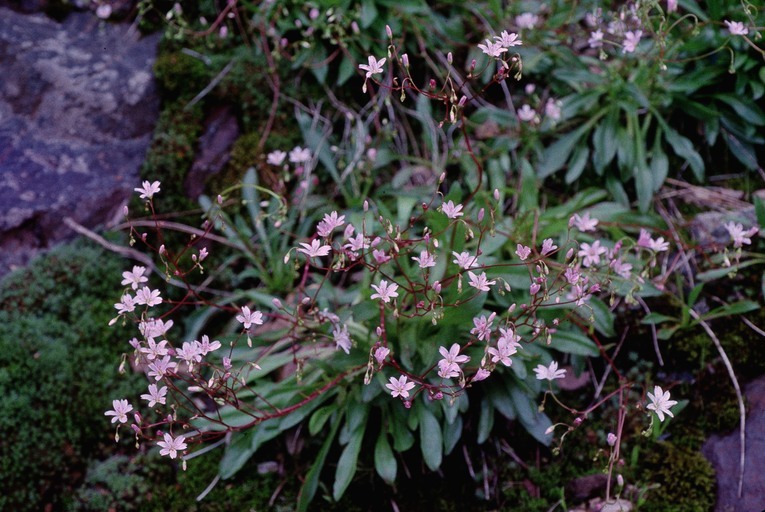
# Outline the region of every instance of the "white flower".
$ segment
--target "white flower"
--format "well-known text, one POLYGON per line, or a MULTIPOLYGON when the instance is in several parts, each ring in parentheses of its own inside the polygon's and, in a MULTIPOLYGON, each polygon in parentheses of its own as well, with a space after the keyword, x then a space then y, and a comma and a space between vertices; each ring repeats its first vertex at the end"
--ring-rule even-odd
POLYGON ((306 148, 302 148, 299 146, 297 146, 291 150, 289 154, 289 158, 290 162, 297 164, 303 163, 311 160, 312 156, 310 149, 306 148))
POLYGON ((548 368, 540 364, 534 370, 535 373, 538 380, 551 380, 563 378, 565 377, 566 371, 565 369, 558 369, 558 364, 556 361, 552 361, 548 368))
POLYGON ((345 221, 345 215, 338 215, 337 211, 333 211, 329 214, 325 214, 322 220, 317 225, 317 234, 322 237, 328 237, 334 229, 343 225, 345 221))
POLYGON ((152 184, 148 181, 144 181, 142 184, 142 187, 133 189, 140 193, 140 199, 152 199, 153 195, 160 191, 160 182, 155 180, 152 184))
POLYGON ((500 45, 507 48, 518 46, 522 45, 522 42, 519 38, 518 34, 514 33, 508 33, 507 31, 503 31, 500 36, 495 36, 495 38, 500 45))
POLYGON ((160 451, 160 456, 168 455, 171 459, 175 459, 177 456, 177 452, 187 449, 187 445, 184 441, 184 436, 180 436, 173 438, 171 434, 165 433, 164 436, 164 441, 159 441, 157 444, 162 448, 160 451))
POLYGON ((731 222, 724 224, 734 244, 734 248, 739 248, 743 245, 751 245, 751 237, 759 231, 759 227, 755 226, 745 231, 742 224, 731 222))
POLYGON ((653 394, 649 392, 647 394, 651 403, 646 406, 647 410, 654 410, 662 423, 664 420, 664 413, 671 417, 674 417, 673 413, 670 411, 670 407, 674 406, 678 402, 674 400, 670 400, 670 395, 669 391, 664 392, 660 386, 655 386, 653 394))
POLYGON ((144 304, 150 307, 157 305, 162 303, 162 299, 160 296, 160 290, 152 290, 147 287, 144 287, 137 291, 135 299, 135 304, 144 304))
POLYGON ((278 166, 282 165, 287 155, 286 151, 274 150, 267 155, 267 163, 271 165, 278 166))
POLYGON ((209 353, 221 348, 221 342, 217 340, 210 342, 209 338, 206 334, 202 336, 202 341, 198 342, 201 355, 205 356, 209 353))
POLYGON ((538 15, 531 13, 524 13, 519 15, 515 17, 515 22, 518 27, 522 29, 533 29, 538 22, 538 15))
POLYGON ((502 46, 499 42, 493 42, 486 38, 485 43, 487 44, 477 44, 478 48, 482 50, 482 52, 491 57, 500 57, 502 53, 506 52, 507 48, 502 46))
POLYGON ((128 421, 127 414, 128 413, 133 410, 132 404, 131 406, 126 399, 113 400, 113 410, 106 411, 105 415, 109 416, 113 416, 111 423, 114 423, 118 421, 121 423, 125 423, 128 421))
POLYGON ((378 61, 374 56, 368 56, 368 65, 362 64, 359 65, 359 68, 366 71, 366 79, 370 78, 372 75, 381 73, 384 71, 382 66, 386 63, 386 58, 383 58, 378 61))
POLYGON ((731 35, 739 35, 744 36, 748 34, 748 28, 744 26, 743 22, 733 22, 726 20, 723 22, 726 24, 731 35))
POLYGON ((143 283, 148 281, 148 278, 144 274, 146 268, 142 266, 134 266, 132 271, 127 271, 122 273, 123 279, 121 283, 124 286, 130 285, 133 290, 135 290, 143 283))
POLYGON ((517 112, 518 118, 522 121, 526 122, 530 122, 534 120, 536 116, 535 110, 531 108, 528 104, 524 104, 517 112))

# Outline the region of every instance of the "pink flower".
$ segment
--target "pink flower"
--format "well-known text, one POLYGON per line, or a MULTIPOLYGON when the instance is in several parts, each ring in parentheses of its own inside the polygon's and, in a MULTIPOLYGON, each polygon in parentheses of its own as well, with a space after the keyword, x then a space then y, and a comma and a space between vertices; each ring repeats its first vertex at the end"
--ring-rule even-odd
POLYGON ((157 358, 153 362, 149 364, 149 370, 148 374, 150 377, 154 377, 156 381, 160 380, 166 375, 171 372, 177 367, 176 363, 171 361, 169 355, 165 355, 162 359, 157 358))
POLYGON ((427 250, 423 250, 418 257, 412 257, 412 259, 418 262, 420 268, 426 268, 435 266, 436 264, 434 256, 430 254, 427 250))
POLYGON ((133 290, 136 290, 143 283, 148 281, 148 278, 144 275, 146 268, 142 266, 134 266, 132 271, 127 271, 122 273, 123 279, 121 283, 124 286, 130 285, 133 290))
POLYGON ((336 345, 336 349, 342 349, 347 355, 349 352, 352 344, 348 330, 347 326, 343 325, 341 329, 339 325, 334 327, 332 334, 336 345))
POLYGON ((667 11, 668 13, 675 12, 678 10, 678 0, 667 0, 667 11))
POLYGON ((452 262, 456 264, 461 268, 465 270, 478 266, 477 256, 472 256, 468 251, 464 251, 460 253, 452 252, 452 255, 456 257, 452 262))
POLYGON ((469 282, 469 286, 475 288, 479 291, 483 291, 487 292, 490 291, 490 286, 496 284, 496 280, 489 281, 484 271, 479 276, 470 271, 468 271, 469 282))
POLYGON ((625 33, 625 37, 623 42, 623 46, 622 53, 633 53, 636 49, 639 43, 642 36, 642 30, 638 30, 633 32, 629 31, 625 33))
POLYGON ((386 61, 386 57, 378 60, 373 56, 368 56, 368 64, 360 64, 358 67, 366 72, 366 79, 370 78, 372 75, 382 73, 383 71, 383 66, 386 61))
POLYGON ((327 245, 322 245, 318 239, 313 239, 310 244, 306 243, 299 243, 303 247, 296 250, 305 254, 310 258, 315 257, 319 257, 328 255, 331 250, 331 246, 327 245))
POLYGON ((114 423, 118 421, 121 423, 125 423, 128 421, 127 414, 133 410, 132 404, 131 406, 126 399, 120 399, 116 400, 113 400, 113 410, 106 411, 105 414, 107 416, 113 416, 111 423, 114 423))
POLYGON ((737 35, 744 36, 748 34, 748 28, 741 22, 733 22, 726 20, 723 22, 726 24, 729 31, 733 35, 737 35))
POLYGON ((161 447, 160 454, 161 456, 168 455, 172 459, 176 459, 178 451, 182 451, 186 449, 187 445, 184 441, 184 436, 180 436, 173 438, 171 434, 165 433, 164 436, 164 441, 160 441, 156 444, 161 447))
POLYGON ((209 353, 219 349, 223 345, 221 345, 220 341, 216 340, 210 342, 209 338, 206 334, 202 336, 202 341, 198 342, 201 355, 205 356, 209 353))
POLYGON ((583 267, 600 264, 600 256, 607 252, 607 249, 601 245, 599 240, 596 240, 592 245, 585 243, 581 243, 581 248, 578 253, 579 257, 583 258, 582 263, 583 267))
POLYGON ((389 303, 392 298, 398 297, 397 288, 398 290, 398 285, 395 283, 389 283, 385 280, 381 280, 379 285, 371 285, 376 292, 369 297, 372 299, 380 298, 384 303, 389 303))
POLYGON ((141 398, 149 402, 149 407, 154 407, 157 403, 161 404, 165 404, 166 402, 167 386, 162 386, 164 387, 158 389, 156 384, 152 383, 148 387, 149 394, 142 394, 141 398))
POLYGON ((144 353, 147 360, 151 361, 159 357, 165 357, 168 353, 168 349, 166 346, 168 342, 167 340, 163 340, 157 343, 151 338, 148 342, 148 347, 143 347, 139 349, 139 352, 144 353))
POLYGON ((252 324, 258 325, 262 325, 263 323, 262 313, 259 311, 255 311, 251 312, 248 306, 244 306, 241 310, 241 314, 236 316, 236 320, 243 324, 245 329, 250 329, 252 324))
POLYGON ((570 220, 568 225, 576 227, 581 232, 595 231, 597 225, 599 221, 595 218, 591 218, 589 212, 585 212, 581 217, 579 214, 574 214, 570 220))
POLYGON ((519 38, 518 34, 514 33, 509 33, 503 30, 500 36, 495 36, 495 38, 499 44, 503 47, 509 48, 522 45, 522 42, 519 38))
POLYGON ((382 365, 385 359, 386 359, 390 352, 388 348, 380 346, 375 351, 373 356, 378 364, 382 365))
POLYGON ((603 39, 604 33, 599 29, 590 34, 590 38, 588 40, 588 44, 590 48, 599 48, 603 46, 603 39))
POLYGON ((524 29, 533 29, 538 22, 539 17, 535 14, 531 13, 523 13, 515 17, 515 23, 519 28, 524 29))
POLYGON ((527 246, 523 246, 522 244, 517 244, 517 248, 516 253, 521 260, 523 261, 527 259, 531 253, 531 249, 527 246))
POLYGON ((536 111, 527 104, 525 104, 517 111, 517 115, 520 120, 526 122, 530 122, 534 120, 536 116, 536 111))
POLYGON ((496 313, 491 313, 488 320, 484 314, 480 318, 476 317, 473 320, 474 324, 474 328, 469 333, 476 335, 479 340, 484 340, 484 339, 488 341, 491 335, 493 321, 496 316, 496 313))
POLYGON ((162 303, 162 299, 160 296, 160 290, 152 290, 147 287, 143 287, 136 293, 135 302, 137 304, 144 304, 150 307, 157 305, 162 303))
POLYGON ((328 237, 332 232, 335 229, 342 226, 345 222, 345 216, 343 215, 338 216, 337 211, 333 211, 329 214, 325 214, 322 220, 317 225, 317 234, 322 237, 328 237))
POLYGON ((549 254, 558 248, 554 243, 552 239, 548 238, 543 241, 542 247, 540 252, 542 256, 545 256, 549 254))
POLYGON ((463 209, 463 205, 459 204, 456 205, 450 200, 442 205, 442 212, 450 219, 455 219, 464 215, 461 211, 463 209))
POLYGON ((390 377, 389 382, 386 387, 391 390, 391 394, 393 398, 400 396, 405 399, 409 397, 409 391, 415 387, 415 382, 407 382, 408 378, 402 374, 398 380, 394 377, 390 377))
POLYGON ((500 362, 504 365, 508 367, 512 365, 511 356, 517 353, 517 347, 519 346, 515 340, 511 337, 502 336, 498 341, 496 348, 492 347, 488 348, 488 352, 492 357, 492 362, 496 364, 500 362))
POLYGON ((122 315, 126 313, 133 312, 135 309, 135 299, 129 294, 125 294, 121 297, 121 301, 113 306, 118 310, 118 314, 122 315))
POLYGON ((739 248, 743 245, 750 245, 752 241, 750 237, 758 233, 759 229, 756 225, 748 230, 743 230, 743 225, 739 223, 735 223, 731 221, 725 224, 725 227, 729 234, 734 244, 734 248, 739 248))
POLYGON ((506 52, 507 48, 502 46, 500 42, 493 42, 486 38, 485 43, 487 44, 477 44, 478 48, 482 50, 483 53, 491 57, 500 57, 502 53, 506 52))

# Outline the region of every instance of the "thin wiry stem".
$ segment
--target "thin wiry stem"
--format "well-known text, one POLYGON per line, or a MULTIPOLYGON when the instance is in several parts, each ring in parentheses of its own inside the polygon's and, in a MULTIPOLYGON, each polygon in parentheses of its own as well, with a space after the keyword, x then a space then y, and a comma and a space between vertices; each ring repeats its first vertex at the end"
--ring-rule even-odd
POLYGON ((735 390, 739 407, 740 421, 739 437, 740 441, 739 475, 738 484, 738 497, 741 498, 743 490, 743 480, 745 468, 745 456, 746 410, 741 390, 733 368, 731 363, 718 338, 707 322, 704 321, 693 309, 689 308, 690 315, 698 321, 715 345, 725 365, 735 390))

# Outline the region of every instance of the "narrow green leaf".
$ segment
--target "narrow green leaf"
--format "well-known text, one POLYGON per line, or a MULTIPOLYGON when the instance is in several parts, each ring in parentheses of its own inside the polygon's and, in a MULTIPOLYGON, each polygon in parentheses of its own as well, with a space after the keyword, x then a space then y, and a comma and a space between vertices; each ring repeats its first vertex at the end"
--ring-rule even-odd
POLYGON ((578 143, 589 127, 585 125, 565 135, 549 146, 545 151, 542 159, 537 168, 538 177, 543 179, 561 169, 569 158, 574 148, 578 143))
POLYGON ((419 422, 421 449, 424 461, 430 470, 435 471, 439 469, 441 465, 443 453, 443 443, 442 434, 439 423, 433 414, 421 403, 418 404, 420 422, 419 422))
POLYGON ((329 434, 325 440, 318 454, 314 463, 306 475, 305 481, 301 487, 298 495, 297 512, 305 512, 313 498, 318 487, 319 479, 322 470, 329 450, 332 445, 343 415, 338 415, 334 420, 329 434))
POLYGON ((479 419, 477 440, 478 444, 483 444, 488 439, 493 427, 494 419, 494 408, 491 402, 488 398, 484 398, 481 402, 481 407, 479 419))
POLYGON ((454 422, 450 424, 445 424, 443 433, 444 449, 445 454, 450 454, 461 438, 463 427, 463 421, 461 416, 458 416, 454 422))
POLYGON ((701 157, 694 148, 690 140, 680 134, 675 130, 667 125, 663 125, 665 138, 672 148, 675 153, 686 160, 690 166, 695 176, 698 181, 703 181, 704 177, 704 163, 701 157))
POLYGON ((588 337, 580 332, 565 330, 559 330, 553 335, 552 342, 552 347, 561 352, 585 356, 596 357, 601 354, 596 344, 588 337))
POLYGON ((310 419, 308 424, 309 432, 312 436, 316 436, 323 428, 326 422, 330 417, 338 408, 337 404, 332 404, 316 410, 310 419))
POLYGON ((644 317, 641 321, 642 324, 652 325, 656 325, 662 323, 671 321, 672 322, 679 322, 678 318, 654 312, 651 312, 644 317))
POLYGON ((713 96, 729 105, 736 113, 739 117, 748 123, 758 126, 762 126, 765 125, 765 114, 754 102, 732 94, 717 94, 713 96))
POLYGON ((387 438, 386 430, 382 430, 379 435, 375 446, 374 458, 376 471, 381 478, 387 483, 391 485, 395 482, 397 471, 397 462, 387 438))
POLYGON ((350 484, 357 469, 357 463, 363 439, 364 432, 364 428, 362 427, 357 429, 353 432, 338 461, 333 488, 333 498, 336 502, 341 498, 347 488, 350 484))

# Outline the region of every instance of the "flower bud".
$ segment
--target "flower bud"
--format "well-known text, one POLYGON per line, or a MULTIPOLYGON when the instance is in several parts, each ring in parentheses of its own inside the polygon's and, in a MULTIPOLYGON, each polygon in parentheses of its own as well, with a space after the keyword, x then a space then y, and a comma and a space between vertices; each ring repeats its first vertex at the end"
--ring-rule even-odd
POLYGON ((217 201, 219 205, 222 205, 223 203, 223 196, 219 194, 217 197, 217 201))
POLYGON ((478 213, 477 220, 477 222, 481 222, 483 220, 485 213, 485 209, 483 208, 481 208, 478 213))
POLYGON ((608 445, 612 447, 615 446, 617 440, 617 436, 616 435, 612 433, 608 433, 607 437, 607 441, 608 445))
POLYGON ((386 24, 385 29, 386 29, 386 33, 389 39, 393 37, 392 30, 390 26, 386 24))
POLYGON ((283 306, 282 302, 277 298, 273 298, 272 301, 272 305, 277 309, 281 309, 283 306))
POLYGON ((435 79, 430 79, 429 83, 429 87, 431 90, 435 90, 436 88, 436 83, 435 79))
POLYGON ((409 61, 408 54, 404 53, 401 57, 402 63, 405 68, 409 68, 409 61))
POLYGON ((447 62, 451 65, 453 62, 453 57, 452 52, 448 52, 447 57, 447 62))

